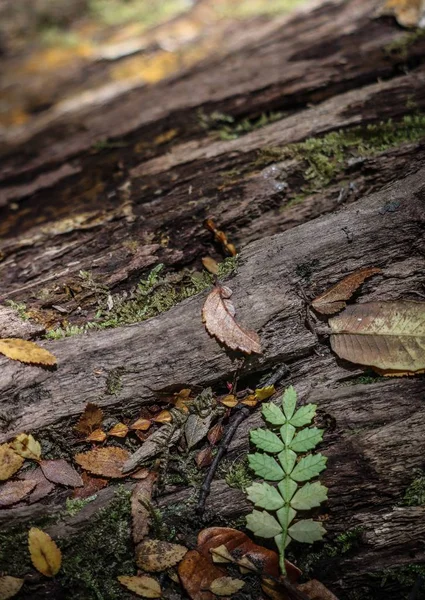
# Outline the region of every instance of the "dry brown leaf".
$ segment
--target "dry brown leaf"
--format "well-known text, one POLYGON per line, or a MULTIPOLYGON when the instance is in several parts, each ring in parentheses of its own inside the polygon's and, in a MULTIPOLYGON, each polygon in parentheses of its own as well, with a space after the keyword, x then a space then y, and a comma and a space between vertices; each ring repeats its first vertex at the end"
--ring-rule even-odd
POLYGON ((218 423, 212 427, 208 433, 208 437, 207 435, 208 440, 212 446, 216 445, 220 440, 222 437, 224 432, 224 428, 222 424, 218 423))
POLYGON ((297 589, 299 590, 312 600, 339 600, 328 588, 326 588, 323 584, 317 580, 314 579, 298 586, 297 589))
POLYGON ((45 477, 51 482, 71 487, 79 487, 83 486, 83 481, 81 477, 75 469, 63 459, 59 459, 55 460, 41 460, 39 463, 45 477))
POLYGON ((212 581, 209 587, 210 591, 217 596, 229 596, 238 592, 244 587, 245 583, 244 581, 227 576, 223 576, 212 581))
POLYGON ((40 467, 30 470, 25 471, 23 474, 19 475, 19 479, 26 480, 30 480, 36 482, 35 488, 31 491, 30 495, 26 498, 26 502, 30 504, 37 502, 48 495, 55 487, 53 483, 46 479, 40 467))
POLYGON ((131 475, 132 478, 135 479, 143 480, 147 478, 149 476, 150 472, 148 468, 140 468, 139 470, 132 474, 131 475))
POLYGON ((91 477, 87 472, 83 472, 82 475, 83 487, 77 488, 73 491, 72 498, 87 498, 97 493, 101 489, 107 486, 109 480, 96 477, 91 477))
POLYGON ((56 357, 48 351, 37 344, 33 342, 16 338, 7 338, 5 339, 0 339, 0 353, 11 359, 26 363, 50 366, 56 365, 57 361, 56 357))
POLYGON ((48 534, 37 528, 33 527, 29 530, 28 541, 30 554, 32 562, 35 568, 44 575, 48 577, 52 577, 56 575, 60 569, 62 558, 61 552, 56 544, 48 534))
POLYGON ((33 436, 24 433, 20 433, 13 441, 10 445, 15 452, 21 456, 25 458, 34 460, 38 461, 41 456, 41 447, 39 442, 35 440, 33 436))
POLYGON ((133 430, 147 431, 150 427, 152 423, 150 419, 142 418, 138 418, 131 426, 130 424, 130 429, 133 430))
POLYGON ((375 302, 352 305, 348 307, 339 315, 330 319, 329 324, 332 330, 331 341, 331 347, 338 356, 351 362, 375 367, 384 371, 396 371, 413 374, 425 368, 425 302, 398 301, 394 302, 375 302))
POLYGON ((234 318, 235 310, 230 298, 232 292, 228 287, 222 286, 215 286, 207 297, 203 307, 202 314, 207 331, 216 338, 230 348, 234 350, 239 350, 247 354, 256 353, 261 354, 262 352, 259 337, 256 332, 243 328, 237 324, 234 318))
POLYGON ((87 452, 78 454, 75 457, 75 461, 84 469, 94 474, 110 478, 121 478, 126 476, 122 471, 123 465, 130 458, 130 453, 126 450, 116 447, 104 447, 102 448, 95 448, 87 452))
POLYGON ((152 420, 157 423, 168 423, 172 421, 172 417, 171 413, 167 410, 162 410, 159 414, 155 416, 152 420))
POLYGON ((161 598, 162 594, 160 584, 154 579, 150 577, 146 576, 119 576, 118 581, 124 586, 131 591, 144 598, 161 598))
POLYGON ((11 448, 9 444, 2 444, 0 447, 0 480, 3 481, 8 479, 15 473, 20 469, 25 459, 11 448))
POLYGON ((135 485, 131 497, 132 532, 133 540, 136 546, 143 540, 148 533, 152 516, 152 512, 150 509, 153 487, 157 478, 156 473, 148 473, 148 476, 135 485))
POLYGON ((15 504, 20 501, 24 498, 34 489, 36 485, 36 481, 30 480, 20 480, 16 481, 8 481, 0 486, 0 507, 6 507, 15 504))
POLYGON ((386 0, 380 14, 389 14, 394 16, 399 24, 400 25, 407 28, 413 28, 421 25, 423 27, 422 21, 425 15, 425 4, 424 0, 386 0))
POLYGON ((209 445, 207 447, 198 452, 195 458, 195 461, 199 469, 205 468, 211 464, 213 460, 212 449, 209 445))
POLYGON ((107 434, 101 429, 95 429, 85 440, 85 441, 90 442, 97 442, 101 443, 105 441, 107 437, 107 434))
POLYGON ((202 263, 205 269, 209 272, 214 275, 218 275, 219 270, 219 266, 217 262, 211 257, 207 256, 202 258, 202 263))
POLYGON ((222 231, 217 228, 214 222, 211 218, 207 218, 204 222, 204 226, 211 231, 214 235, 214 239, 221 244, 223 248, 226 253, 232 256, 236 256, 237 252, 235 246, 231 243, 229 243, 226 234, 222 231))
POLYGON ((322 314, 333 314, 343 309, 346 305, 346 300, 350 299, 353 294, 361 285, 366 279, 377 273, 382 271, 378 268, 371 267, 361 269, 354 272, 344 278, 325 292, 314 299, 311 303, 312 307, 318 312, 322 314))
POLYGON ((180 562, 188 551, 186 547, 178 544, 174 544, 160 540, 153 540, 149 539, 139 544, 136 549, 136 562, 139 567, 145 571, 154 572, 164 571, 180 562))
POLYGON ((24 582, 24 579, 14 577, 10 576, 0 576, 0 600, 7 600, 15 596, 20 590, 24 582))
POLYGON ((117 423, 116 425, 109 430, 108 435, 120 438, 125 438, 128 433, 129 429, 128 426, 123 423, 117 423))
POLYGON ((214 565, 210 559, 196 550, 188 551, 178 567, 178 573, 182 584, 191 600, 214 600, 215 596, 209 589, 209 587, 213 581, 226 575, 226 572, 214 565))
POLYGON ((103 416, 103 410, 96 405, 92 403, 88 403, 85 408, 84 411, 74 429, 80 433, 86 436, 91 434, 94 430, 98 430, 102 424, 103 416))

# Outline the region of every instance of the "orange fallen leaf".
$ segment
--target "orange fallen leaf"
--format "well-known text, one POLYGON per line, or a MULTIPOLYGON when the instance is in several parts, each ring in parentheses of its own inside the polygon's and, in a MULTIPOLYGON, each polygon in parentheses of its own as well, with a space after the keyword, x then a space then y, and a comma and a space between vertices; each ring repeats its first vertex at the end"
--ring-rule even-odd
POLYGON ((127 476, 122 472, 122 468, 125 462, 129 459, 130 455, 128 451, 121 448, 111 446, 109 447, 95 448, 87 452, 78 454, 75 457, 75 461, 84 469, 94 474, 110 478, 121 478, 127 476))
POLYGON ((108 485, 108 480, 103 478, 95 477, 90 476, 87 472, 83 472, 82 475, 83 487, 78 488, 74 489, 72 496, 74 498, 87 498, 97 493, 101 489, 102 489, 108 485))
POLYGON ((252 394, 240 401, 240 403, 251 408, 256 406, 257 405, 259 401, 256 395, 254 394, 252 394))
POLYGON ((202 258, 202 263, 205 269, 212 274, 217 275, 218 275, 219 270, 219 266, 217 262, 211 257, 207 256, 202 258))
POLYGON ((172 417, 171 413, 167 410, 162 410, 159 414, 155 416, 152 420, 157 423, 168 423, 172 421, 172 417))
POLYGON ((83 486, 83 481, 81 477, 75 469, 63 459, 59 459, 55 460, 41 460, 39 464, 45 477, 51 482, 71 487, 79 487, 83 486))
POLYGON ((157 478, 156 473, 148 472, 148 476, 136 484, 132 492, 131 499, 132 531, 133 541, 136 546, 145 538, 148 533, 152 517, 152 512, 150 509, 150 504, 154 485, 157 478))
POLYGON ((97 442, 101 443, 105 441, 107 437, 107 434, 101 429, 95 429, 85 440, 85 441, 90 442, 97 442))
POLYGON ((322 314, 332 314, 341 310, 346 306, 346 302, 366 279, 377 273, 381 272, 380 268, 369 267, 361 269, 354 272, 344 278, 325 292, 313 300, 311 304, 316 311, 322 314))
POLYGON ((2 444, 0 447, 0 480, 4 481, 8 479, 15 473, 20 469, 23 464, 24 460, 22 456, 18 454, 11 448, 9 444, 2 444))
POLYGON ((56 357, 48 351, 37 344, 33 342, 16 338, 7 338, 5 339, 0 339, 0 353, 11 359, 26 363, 50 366, 56 365, 57 361, 56 357))
POLYGON ((214 222, 211 218, 207 218, 204 222, 204 226, 214 234, 214 239, 221 244, 223 248, 226 253, 232 256, 236 256, 237 252, 235 246, 231 243, 229 243, 226 234, 222 231, 217 228, 214 222))
POLYGON ((83 413, 79 419, 78 423, 75 425, 74 429, 80 433, 84 435, 89 435, 95 430, 99 429, 101 425, 103 418, 103 410, 96 405, 92 403, 88 403, 85 408, 83 413))
POLYGON ((0 507, 6 507, 15 504, 23 499, 34 489, 36 485, 36 481, 30 480, 19 480, 17 481, 8 481, 0 486, 0 507))
POLYGON ((118 581, 129 590, 144 598, 161 598, 162 594, 160 585, 154 578, 142 575, 144 576, 119 576, 118 581))
POLYGON ((15 439, 9 444, 16 453, 25 458, 37 461, 41 458, 41 446, 39 442, 35 440, 33 436, 29 434, 22 433, 17 435, 15 439))
POLYGON ((203 307, 202 314, 205 325, 208 332, 231 349, 238 350, 248 354, 255 353, 262 353, 259 337, 256 332, 243 328, 237 324, 234 318, 235 312, 234 306, 229 299, 233 292, 228 287, 222 286, 215 286, 207 297, 203 307))
POLYGON ((163 571, 175 565, 181 561, 188 551, 186 547, 179 544, 175 544, 160 540, 148 539, 137 545, 136 552, 136 562, 139 567, 145 571, 152 572, 156 572, 163 571))
POLYGON ((151 425, 151 420, 144 418, 138 418, 134 423, 130 425, 130 429, 132 430, 136 430, 145 431, 149 429, 151 425))
POLYGON ((121 438, 125 437, 128 433, 129 429, 128 426, 123 423, 118 423, 110 429, 108 433, 109 436, 112 436, 121 438))
POLYGON ((214 565, 210 559, 196 550, 188 551, 178 567, 178 572, 180 580, 191 600, 215 600, 215 595, 209 589, 212 582, 221 577, 226 576, 226 572, 214 565))
POLYGON ((32 562, 35 568, 44 575, 48 577, 52 577, 57 574, 61 566, 62 557, 60 549, 48 534, 37 528, 33 527, 29 530, 28 541, 30 554, 32 562))
POLYGON ((0 576, 0 600, 7 600, 17 595, 21 588, 24 582, 24 579, 14 577, 10 576, 0 576))

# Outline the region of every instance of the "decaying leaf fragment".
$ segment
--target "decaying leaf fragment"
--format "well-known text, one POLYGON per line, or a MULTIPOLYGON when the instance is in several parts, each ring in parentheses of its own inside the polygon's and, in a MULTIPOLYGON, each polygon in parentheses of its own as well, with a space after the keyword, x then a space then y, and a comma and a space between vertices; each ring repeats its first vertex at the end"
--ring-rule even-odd
POLYGON ((209 589, 212 582, 217 579, 226 576, 226 572, 214 565, 210 559, 196 550, 188 551, 184 558, 180 563, 178 567, 178 572, 180 580, 187 593, 192 600, 214 600, 215 596, 209 589))
POLYGON ((17 481, 8 481, 0 486, 0 507, 6 507, 15 504, 26 497, 34 488, 36 485, 36 481, 30 480, 19 480, 17 481))
POLYGON ((211 273, 211 274, 218 275, 219 270, 219 266, 217 262, 211 257, 207 256, 202 258, 202 263, 205 269, 211 273))
POLYGON ((407 28, 420 27, 425 27, 425 2, 422 0, 386 0, 383 7, 379 13, 385 15, 389 14, 394 16, 399 24, 400 25, 407 28))
POLYGON ((35 568, 44 575, 48 577, 52 577, 57 574, 61 566, 62 557, 60 549, 48 534, 38 528, 32 527, 29 532, 28 539, 30 553, 32 562, 35 568))
POLYGON ((91 434, 94 431, 99 429, 101 425, 103 418, 103 410, 96 405, 92 403, 88 403, 85 408, 84 411, 74 429, 80 433, 87 436, 91 434))
POLYGON ((24 582, 24 579, 14 577, 10 576, 2 576, 0 579, 0 600, 7 600, 17 595, 21 588, 24 582))
POLYGON ((189 550, 184 546, 159 540, 148 539, 137 546, 136 551, 136 561, 138 566, 145 571, 154 572, 164 571, 180 562, 189 550))
POLYGON ((425 302, 401 301, 394 302, 375 302, 352 305, 348 307, 339 315, 330 319, 329 324, 332 330, 331 341, 331 346, 334 352, 340 357, 351 362, 378 368, 385 374, 389 372, 399 372, 411 374, 425 369, 425 302))
POLYGON ((103 478, 95 477, 91 477, 87 472, 83 472, 82 476, 83 486, 79 488, 75 488, 72 495, 73 498, 87 498, 97 493, 101 489, 102 489, 108 485, 108 480, 103 478))
POLYGON ((32 504, 47 496, 48 494, 52 492, 54 488, 54 484, 47 480, 42 471, 40 467, 38 467, 30 471, 28 470, 23 473, 19 475, 19 479, 25 480, 29 480, 35 482, 35 488, 31 491, 29 496, 25 498, 25 501, 30 504, 32 504))
POLYGON ((45 477, 52 482, 71 487, 79 487, 83 486, 83 481, 81 477, 75 469, 63 459, 59 459, 55 460, 41 460, 39 463, 45 477))
POLYGON ((110 446, 112 447, 96 448, 87 452, 78 454, 75 457, 75 461, 84 469, 94 474, 112 478, 120 478, 125 477, 122 471, 124 463, 129 459, 130 455, 128 451, 121 448, 110 446))
POLYGON ((352 273, 344 278, 325 292, 313 300, 311 304, 316 311, 322 314, 333 314, 341 310, 346 306, 346 302, 366 279, 377 273, 382 271, 378 268, 371 267, 358 270, 352 273))
POLYGON ((11 359, 26 363, 50 366, 56 365, 57 361, 56 357, 48 351, 37 344, 33 342, 16 338, 6 338, 4 339, 0 339, 0 353, 11 359))
POLYGON ((154 579, 150 577, 146 576, 119 576, 118 581, 128 589, 141 597, 146 598, 161 598, 162 594, 160 584, 154 579))
POLYGON ((24 458, 18 454, 11 448, 9 444, 2 444, 0 447, 0 482, 8 479, 16 472, 20 469, 24 461, 24 458))
POLYGON ((215 286, 207 297, 203 307, 202 314, 205 325, 208 332, 231 349, 235 350, 239 350, 247 354, 255 353, 262 354, 259 336, 256 332, 241 327, 234 319, 235 314, 235 310, 230 298, 232 292, 228 287, 222 286, 215 286))
POLYGON ((241 580, 226 576, 218 578, 211 583, 209 588, 211 592, 217 596, 229 596, 236 593, 244 587, 245 582, 241 580))
POLYGON ((29 434, 22 433, 16 436, 16 437, 10 445, 15 452, 24 458, 39 461, 41 456, 41 447, 39 442, 35 440, 33 436, 29 434))

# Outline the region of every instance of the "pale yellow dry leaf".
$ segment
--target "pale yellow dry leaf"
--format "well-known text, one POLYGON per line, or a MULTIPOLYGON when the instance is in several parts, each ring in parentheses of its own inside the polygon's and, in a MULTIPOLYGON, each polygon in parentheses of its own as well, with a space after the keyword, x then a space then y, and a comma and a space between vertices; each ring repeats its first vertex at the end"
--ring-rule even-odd
POLYGON ((128 426, 123 423, 119 422, 121 423, 118 423, 109 430, 108 435, 121 438, 126 437, 126 434, 127 436, 129 430, 128 426))
POLYGON ((28 539, 30 553, 32 562, 35 568, 44 575, 48 577, 52 577, 56 575, 60 569, 62 558, 61 552, 56 544, 48 534, 38 528, 32 527, 29 532, 28 539))
POLYGON ((215 286, 207 297, 202 310, 202 315, 207 331, 228 347, 234 350, 239 350, 247 354, 255 353, 262 354, 259 336, 255 331, 245 329, 238 324, 235 320, 235 309, 230 299, 232 292, 228 287, 222 286, 215 286))
POLYGON ((45 349, 33 342, 16 338, 8 338, 4 339, 0 339, 0 353, 11 359, 26 363, 52 366, 57 364, 57 360, 55 356, 45 349))
POLYGON ((239 591, 245 585, 244 581, 227 576, 223 576, 212 581, 209 588, 212 593, 218 596, 229 596, 239 591))
POLYGON ((9 444, 2 444, 0 447, 0 480, 4 481, 8 479, 15 473, 20 469, 24 461, 23 457, 15 452, 10 446, 9 444))
POLYGON ((146 540, 138 545, 136 549, 136 563, 142 570, 153 572, 163 571, 175 565, 180 562, 188 551, 186 547, 178 544, 174 544, 160 540, 146 540))
POLYGON ((10 445, 15 452, 21 456, 28 459, 36 460, 36 461, 40 460, 41 454, 41 447, 39 442, 35 440, 31 434, 21 433, 16 436, 16 437, 10 445))
POLYGON ((119 576, 118 581, 124 586, 131 591, 144 598, 161 598, 162 593, 161 588, 158 582, 154 579, 150 577, 146 576, 119 576))
POLYGON ((10 576, 2 576, 0 579, 0 600, 7 600, 15 596, 20 590, 24 582, 23 579, 10 576))
POLYGON ((211 257, 207 256, 202 258, 202 263, 205 269, 211 273, 211 274, 218 275, 219 270, 219 266, 217 262, 211 257))
POLYGON ((162 410, 159 414, 155 416, 152 420, 157 423, 168 423, 172 421, 172 417, 171 413, 167 410, 162 410))
POLYGON ((210 548, 210 552, 212 556, 213 563, 221 563, 234 562, 233 558, 225 545, 224 544, 214 548, 210 548))
POLYGON ((124 463, 129 459, 130 455, 128 451, 121 448, 111 446, 111 447, 94 448, 94 449, 84 453, 80 453, 75 456, 75 461, 84 469, 94 474, 112 478, 120 478, 125 476, 122 471, 124 463))

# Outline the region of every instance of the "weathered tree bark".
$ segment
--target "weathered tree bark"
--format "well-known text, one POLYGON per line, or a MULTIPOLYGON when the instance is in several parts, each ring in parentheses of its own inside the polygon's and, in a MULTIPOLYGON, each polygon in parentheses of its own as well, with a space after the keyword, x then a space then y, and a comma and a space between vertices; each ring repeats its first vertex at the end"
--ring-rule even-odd
MULTIPOLYGON (((185 301, 160 316, 134 325, 41 343, 58 357, 58 369, 53 371, 0 359, 0 443, 21 431, 32 432, 55 452, 73 454, 76 440, 72 427, 89 400, 101 406, 109 418, 132 419, 142 405, 156 402, 160 392, 194 386, 221 388, 239 367, 241 380, 254 383, 274 366, 286 363, 291 371, 282 384, 294 383, 302 401, 316 402, 326 432, 322 451, 330 458, 322 480, 329 488, 327 528, 330 540, 353 529, 358 534, 357 547, 337 556, 324 552, 311 571, 342 599, 403 597, 411 584, 394 575, 380 588, 385 569, 424 565, 425 507, 401 505, 406 489, 424 463, 423 442, 425 432, 424 377, 394 378, 364 385, 355 382, 362 369, 341 361, 307 329, 298 284, 314 296, 360 266, 380 266, 383 273, 363 285, 359 301, 413 299, 424 292, 425 147, 418 135, 362 158, 342 163, 325 184, 309 185, 301 203, 290 202, 305 188, 307 160, 300 155, 280 156, 273 162, 289 188, 268 174, 257 159, 271 156, 271 150, 329 133, 421 113, 425 105, 425 38, 419 36, 392 54, 388 45, 404 35, 390 19, 374 19, 374 7, 364 0, 327 3, 301 15, 242 31, 225 57, 210 60, 191 71, 150 88, 135 90, 108 104, 52 120, 46 115, 31 130, 5 142, 0 175, 2 298, 19 300, 58 323, 64 317, 51 306, 66 308, 70 322, 83 323, 95 314, 96 298, 78 290, 70 298, 63 289, 74 286, 80 270, 88 270, 112 292, 131 289, 145 270, 162 261, 171 271, 199 264, 200 257, 211 252, 211 239, 201 222, 211 215, 241 250, 237 274, 228 279, 239 321, 260 333, 264 354, 243 361, 207 335, 199 315, 206 292, 185 301), (264 111, 284 111, 277 121, 232 140, 221 141, 204 132, 195 113, 199 108, 207 115, 219 110, 240 119, 257 117, 264 111), (92 142, 104 138, 125 143, 125 147, 92 152, 92 142), (169 142, 155 144, 152 139, 172 129, 177 131, 169 142), (118 376, 120 387, 111 394, 108 380, 118 376)), ((250 510, 243 493, 216 479, 207 502, 206 522, 223 524, 250 510)), ((4 531, 63 508, 65 492, 41 502, 0 511, 0 527, 4 531)), ((109 487, 75 517, 68 517, 47 530, 65 541, 82 532, 96 511, 109 503, 113 495, 109 487)), ((239 429, 229 451, 230 459, 246 455, 249 430, 261 421, 256 411, 239 429)), ((158 499, 159 508, 187 502, 193 489, 166 489, 158 499)), ((28 325, 15 335, 39 339, 45 327, 28 325)), ((0 317, 0 336, 12 335, 9 324, 0 317)), ((28 597, 40 597, 29 586, 28 597)))

